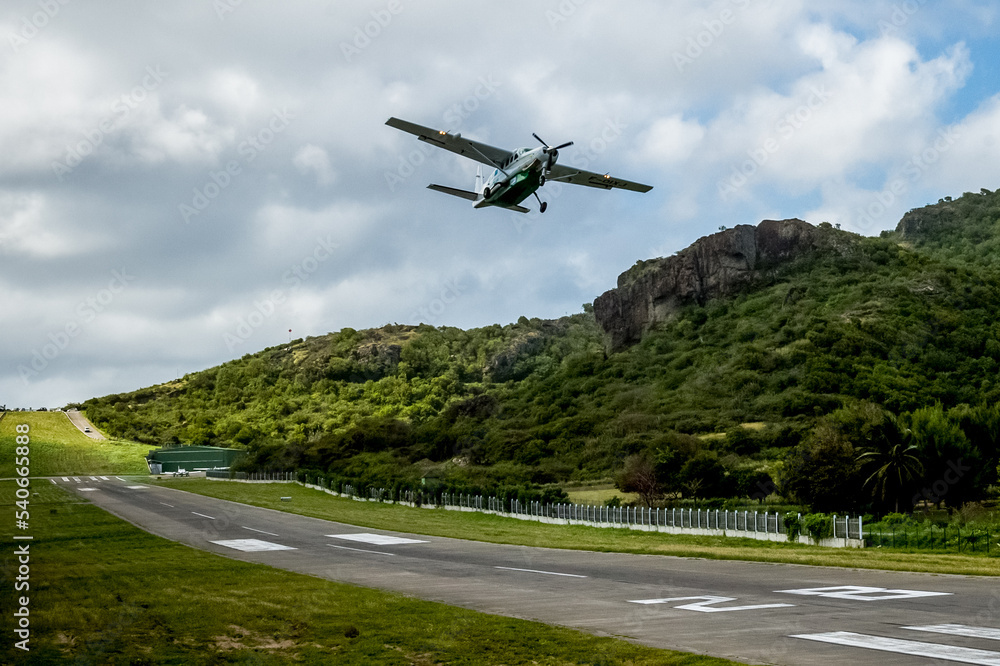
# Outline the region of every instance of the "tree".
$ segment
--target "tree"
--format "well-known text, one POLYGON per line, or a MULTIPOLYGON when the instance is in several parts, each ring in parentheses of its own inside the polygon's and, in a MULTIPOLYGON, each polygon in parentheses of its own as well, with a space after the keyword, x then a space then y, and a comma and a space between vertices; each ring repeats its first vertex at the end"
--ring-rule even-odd
POLYGON ((859 507, 864 483, 860 476, 856 450, 843 434, 827 420, 820 422, 803 443, 796 447, 787 458, 781 485, 782 492, 810 506, 813 512, 842 512, 859 507))
POLYGON ((652 507, 654 503, 663 496, 663 490, 657 475, 655 462, 649 453, 632 454, 626 458, 622 470, 615 475, 615 486, 623 492, 638 493, 642 502, 648 507, 652 507))
POLYGON ((911 443, 898 442, 887 448, 868 451, 858 456, 858 461, 864 466, 874 466, 874 472, 865 480, 865 487, 871 486, 876 499, 884 503, 890 500, 894 501, 894 512, 900 513, 900 497, 911 489, 915 479, 919 479, 923 472, 923 466, 917 455, 917 447, 911 443))

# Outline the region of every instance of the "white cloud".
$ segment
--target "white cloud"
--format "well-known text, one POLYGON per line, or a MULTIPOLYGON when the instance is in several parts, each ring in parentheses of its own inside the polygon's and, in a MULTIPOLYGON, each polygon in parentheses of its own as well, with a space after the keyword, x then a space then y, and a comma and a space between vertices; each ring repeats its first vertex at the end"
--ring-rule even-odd
POLYGON ((311 144, 306 144, 299 148, 293 159, 293 163, 302 174, 314 174, 318 185, 327 186, 334 182, 336 175, 332 168, 328 154, 322 147, 311 144))

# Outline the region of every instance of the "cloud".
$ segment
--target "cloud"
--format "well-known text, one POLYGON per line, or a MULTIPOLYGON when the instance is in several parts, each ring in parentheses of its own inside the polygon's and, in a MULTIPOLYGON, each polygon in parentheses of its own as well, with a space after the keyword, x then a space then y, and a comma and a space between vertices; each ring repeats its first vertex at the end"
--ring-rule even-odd
POLYGON ((327 186, 334 182, 336 176, 331 166, 330 160, 326 150, 313 144, 306 144, 299 148, 293 159, 293 163, 298 169, 300 173, 305 174, 311 173, 315 176, 317 184, 321 186, 327 186))
MULTIPOLYGON (((240 4, 220 17, 211 4, 183 1, 126 13, 102 4, 77 13, 66 7, 0 64, 0 276, 7 306, 0 388, 10 403, 55 405, 155 383, 287 340, 289 327, 299 336, 420 319, 438 325, 472 326, 576 312, 638 259, 672 252, 723 224, 755 223, 765 216, 814 216, 851 225, 869 213, 871 233, 892 226, 905 209, 951 194, 997 186, 996 130, 1000 109, 986 63, 996 60, 995 7, 979 0, 921 7, 883 31, 879 22, 895 18, 896 0, 815 4, 758 0, 639 1, 625 6, 576 2, 528 4, 503 13, 490 6, 403 3, 395 14, 383 3, 240 4), (477 165, 383 125, 388 116, 402 117, 508 148, 535 145, 533 131, 551 143, 576 142, 560 152, 562 162, 655 185, 648 195, 548 184, 538 194, 550 204, 545 215, 481 209, 425 189, 429 183, 469 187, 477 165), (77 317, 76 308, 108 287, 111 272, 124 266, 137 278, 29 383, 22 382, 16 368, 77 317), (953 124, 960 137, 886 206, 879 197, 953 124), (226 343, 243 320, 252 333, 235 346, 226 343), (735 176, 744 180, 724 199, 718 186, 735 176), (289 117, 277 132, 270 123, 287 108, 289 117), (185 222, 179 206, 203 205, 185 222)), ((0 16, 0 36, 19 30, 21 15, 0 16)))

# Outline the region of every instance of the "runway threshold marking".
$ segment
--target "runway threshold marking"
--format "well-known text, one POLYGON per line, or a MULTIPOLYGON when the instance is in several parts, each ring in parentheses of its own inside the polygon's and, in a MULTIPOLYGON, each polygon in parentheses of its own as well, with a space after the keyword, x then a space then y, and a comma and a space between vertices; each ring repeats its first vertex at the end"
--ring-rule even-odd
POLYGON ((986 666, 1000 666, 1000 652, 907 640, 847 632, 829 632, 825 633, 793 635, 790 637, 826 643, 943 660, 986 666))
POLYGON ((392 536, 367 533, 357 533, 353 534, 333 534, 325 535, 328 537, 366 543, 374 545, 399 545, 404 544, 427 543, 427 541, 392 536))
POLYGON ((257 529, 244 526, 240 526, 244 529, 264 534, 276 537, 279 537, 279 535, 274 533, 272 533, 257 529))
POLYGON ((191 512, 192 514, 200 516, 209 519, 215 520, 216 518, 211 516, 192 511, 191 512))
POLYGON ((368 550, 349 547, 332 544, 327 544, 328 546, 333 548, 351 551, 383 555, 388 556, 394 556, 397 554, 378 551, 368 550))
POLYGON ((62 479, 63 481, 68 483, 69 482, 69 478, 67 477, 62 477, 62 479))
POLYGON ((588 576, 565 573, 529 569, 497 566, 495 566, 494 568, 503 570, 524 572, 549 575, 578 578, 586 578, 588 576))
POLYGON ((296 548, 292 547, 256 539, 235 539, 233 540, 216 540, 210 542, 215 544, 245 552, 256 552, 286 550, 295 550, 296 548))
POLYGON ((914 626, 905 626, 903 629, 949 635, 992 640, 1000 640, 1000 629, 988 627, 980 627, 957 624, 942 624, 940 625, 914 626))
POLYGON ((106 476, 100 476, 100 479, 106 481, 107 481, 110 479, 106 476))

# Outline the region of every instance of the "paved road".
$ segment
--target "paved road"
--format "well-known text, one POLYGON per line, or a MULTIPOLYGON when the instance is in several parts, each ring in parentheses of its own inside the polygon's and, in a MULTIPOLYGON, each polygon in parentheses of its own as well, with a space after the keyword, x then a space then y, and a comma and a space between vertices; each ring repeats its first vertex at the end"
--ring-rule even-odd
POLYGON ((597 634, 622 636, 648 645, 714 655, 754 663, 810 665, 848 663, 894 665, 959 663, 1000 665, 1000 579, 887 572, 559 550, 500 545, 373 530, 229 502, 114 477, 56 477, 53 482, 80 494, 106 510, 155 534, 224 556, 483 611, 582 629, 597 634))
POLYGON ((80 412, 75 409, 64 412, 69 419, 79 430, 92 439, 97 440, 104 440, 107 438, 95 428, 91 422, 80 412))

